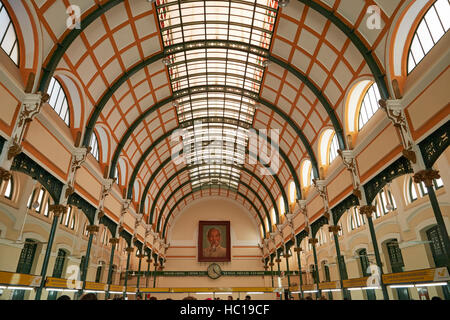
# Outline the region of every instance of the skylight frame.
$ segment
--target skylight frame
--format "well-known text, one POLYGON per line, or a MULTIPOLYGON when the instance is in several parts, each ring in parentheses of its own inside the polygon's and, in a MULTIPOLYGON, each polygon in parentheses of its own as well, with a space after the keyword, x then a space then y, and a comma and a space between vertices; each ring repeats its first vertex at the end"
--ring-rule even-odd
MULTIPOLYGON (((158 0, 156 5, 165 55, 165 59, 175 98, 180 97, 174 102, 180 126, 186 130, 183 140, 185 158, 190 169, 190 176, 193 187, 205 183, 210 184, 216 181, 215 174, 216 170, 208 166, 216 161, 222 160, 222 165, 238 166, 243 164, 246 156, 245 149, 248 144, 248 137, 238 132, 244 132, 252 126, 265 68, 264 63, 268 58, 278 10, 278 2, 273 0, 233 0, 229 1, 169 0, 158 0), (202 175, 195 168, 199 165, 203 166, 202 175), (221 146, 234 145, 231 150, 221 146)), ((230 186, 239 186, 232 182, 236 177, 228 169, 222 168, 220 175, 228 178, 230 186)))

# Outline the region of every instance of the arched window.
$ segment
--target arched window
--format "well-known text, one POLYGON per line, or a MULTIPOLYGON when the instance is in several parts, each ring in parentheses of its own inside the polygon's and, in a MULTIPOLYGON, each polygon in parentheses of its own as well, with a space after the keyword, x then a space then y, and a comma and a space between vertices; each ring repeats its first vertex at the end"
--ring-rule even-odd
POLYGON ((284 199, 285 198, 281 197, 279 199, 279 207, 280 215, 284 215, 285 213, 286 208, 285 207, 284 199))
POLYGON ((366 218, 359 213, 359 209, 356 207, 352 207, 354 208, 349 209, 348 213, 349 217, 349 231, 355 230, 356 229, 366 224, 365 219, 366 218))
POLYGON ((70 126, 70 113, 67 98, 63 88, 58 80, 54 78, 52 78, 49 85, 48 92, 50 98, 49 103, 50 105, 64 122, 65 122, 67 126, 70 126))
POLYGON ((272 226, 276 224, 277 220, 276 219, 276 215, 275 210, 273 207, 270 211, 270 216, 272 220, 271 223, 272 221, 272 226))
POLYGON ((323 133, 321 137, 319 146, 321 163, 323 165, 327 165, 331 163, 335 160, 338 155, 338 151, 339 147, 337 136, 333 130, 329 129, 323 133))
POLYGON ((374 201, 374 205, 376 206, 376 213, 374 217, 374 219, 378 218, 385 215, 386 214, 397 209, 397 206, 394 198, 390 190, 389 186, 385 186, 377 195, 374 201))
POLYGON ((4 4, 0 0, 0 46, 17 66, 19 65, 19 46, 17 37, 15 29, 13 24, 4 4))
POLYGON ((2 181, 0 189, 3 192, 3 196, 11 201, 13 194, 14 183, 13 178, 10 178, 5 184, 5 181, 2 181))
POLYGON ((37 213, 41 213, 43 205, 43 202, 45 194, 45 190, 42 188, 41 188, 35 202, 33 203, 32 204, 33 209, 34 208, 37 213))
POLYGON ((370 120, 379 108, 378 102, 381 98, 377 84, 373 83, 369 88, 366 93, 361 104, 358 121, 359 127, 359 132, 363 128, 366 123, 370 120))
POLYGON ((99 161, 99 149, 98 140, 96 135, 94 131, 91 136, 90 145, 91 149, 91 153, 96 160, 99 161))
POLYGON ((323 228, 321 228, 318 233, 318 244, 321 245, 325 244, 327 241, 325 233, 323 232, 323 228))
POLYGON ((74 211, 72 207, 70 205, 67 209, 67 211, 62 215, 61 219, 60 224, 64 224, 65 227, 68 227, 73 225, 74 227, 74 220, 73 214, 74 216, 74 211))
POLYGON ((48 198, 46 205, 45 203, 44 211, 43 213, 45 217, 48 217, 49 215, 49 211, 50 201, 48 198))
MULTIPOLYGON (((341 221, 340 220, 337 224, 339 227, 340 225, 340 230, 338 232, 338 237, 342 236, 343 234, 343 226, 341 221)), ((333 232, 331 232, 329 233, 330 239, 333 239, 334 235, 333 232)))
POLYGON ((307 187, 312 185, 313 175, 312 165, 310 161, 311 160, 305 160, 302 165, 301 176, 303 188, 307 187))
POLYGON ((271 230, 269 228, 269 220, 267 216, 265 218, 265 226, 267 231, 271 230))
POLYGON ((408 75, 431 50, 444 35, 448 30, 450 26, 450 22, 448 18, 450 15, 450 5, 449 0, 437 0, 430 8, 421 20, 415 33, 411 44, 408 56, 408 75))
POLYGON ((339 147, 337 136, 338 135, 334 134, 330 147, 329 152, 329 163, 331 163, 336 159, 338 155, 338 151, 339 147))
POLYGON ((88 226, 89 226, 87 221, 84 225, 83 231, 83 235, 86 237, 90 236, 89 235, 88 226))
POLYGON ((293 204, 295 203, 297 194, 296 193, 296 187, 294 182, 292 180, 289 185, 289 201, 292 205, 293 204))

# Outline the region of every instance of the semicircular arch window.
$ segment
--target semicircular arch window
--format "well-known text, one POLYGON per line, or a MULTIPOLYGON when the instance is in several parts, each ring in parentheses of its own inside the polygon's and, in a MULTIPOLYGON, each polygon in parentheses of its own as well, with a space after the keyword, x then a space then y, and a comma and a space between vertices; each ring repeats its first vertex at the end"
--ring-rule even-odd
POLYGON ((369 121, 374 115, 378 111, 379 107, 378 101, 381 101, 381 96, 377 84, 373 83, 369 88, 366 93, 361 104, 359 113, 358 122, 358 130, 360 131, 369 121))
POLYGON ((9 14, 1 0, 0 3, 0 46, 11 59, 18 67, 19 63, 19 47, 17 35, 12 21, 9 14))
POLYGON ((436 0, 434 3, 425 14, 418 26, 412 40, 408 55, 408 64, 407 66, 409 75, 438 42, 450 28, 450 4, 449 0, 436 0))
POLYGON ((94 132, 91 136, 90 147, 91 147, 91 151, 90 151, 94 158, 95 158, 98 162, 100 158, 99 155, 100 155, 99 148, 98 139, 96 134, 94 132))

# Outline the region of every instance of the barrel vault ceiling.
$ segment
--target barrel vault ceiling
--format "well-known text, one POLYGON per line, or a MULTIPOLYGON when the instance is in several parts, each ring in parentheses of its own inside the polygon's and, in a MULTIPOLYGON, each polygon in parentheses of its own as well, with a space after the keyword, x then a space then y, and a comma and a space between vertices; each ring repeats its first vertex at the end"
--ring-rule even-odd
MULTIPOLYGON (((46 66, 55 62, 55 75, 69 75, 83 93, 81 124, 85 138, 91 127, 98 134, 102 150, 101 165, 115 166, 119 162, 126 163, 127 168, 120 186, 126 188, 132 180, 132 189, 129 193, 136 205, 143 203, 148 219, 153 206, 152 224, 156 222, 164 207, 161 230, 169 213, 172 220, 182 208, 199 197, 224 196, 242 203, 260 223, 266 212, 281 195, 279 181, 286 192, 293 177, 286 158, 299 178, 302 159, 311 159, 310 149, 318 160, 317 146, 320 133, 326 128, 342 129, 342 102, 351 84, 360 77, 373 76, 374 70, 369 61, 375 61, 378 71, 384 74, 386 37, 394 14, 405 1, 326 0, 322 1, 293 0, 283 9, 274 0, 189 1, 167 0, 84 0, 80 1, 34 0, 33 4, 42 23, 43 49, 46 66), (185 128, 190 134, 190 143, 208 144, 212 139, 222 141, 224 132, 234 139, 231 143, 246 148, 248 142, 236 133, 251 129, 280 129, 280 153, 284 153, 276 176, 261 176, 260 165, 239 162, 244 155, 237 149, 226 152, 217 145, 213 157, 230 160, 225 164, 176 164, 168 160, 176 144, 169 134, 178 128, 185 128), (65 9, 70 4, 80 5, 83 21, 94 14, 99 16, 82 29, 64 51, 59 60, 52 60, 56 48, 67 36, 65 9), (381 29, 369 30, 366 23, 368 8, 371 4, 381 7, 381 29), (355 41, 344 32, 340 23, 354 34, 364 46, 372 60, 362 54, 355 41), (299 137, 298 132, 304 133, 308 147, 299 137), (330 119, 330 112, 335 114, 337 121, 330 119)), ((187 159, 201 159, 202 153, 197 149, 187 148, 187 159)))

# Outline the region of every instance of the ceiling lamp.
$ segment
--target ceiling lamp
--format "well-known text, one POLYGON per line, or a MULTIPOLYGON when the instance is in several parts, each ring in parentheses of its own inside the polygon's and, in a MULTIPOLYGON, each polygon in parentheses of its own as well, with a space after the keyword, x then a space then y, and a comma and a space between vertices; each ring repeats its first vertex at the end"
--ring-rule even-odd
POLYGON ((288 0, 279 0, 278 2, 279 6, 283 8, 287 6, 288 5, 290 1, 288 0))

